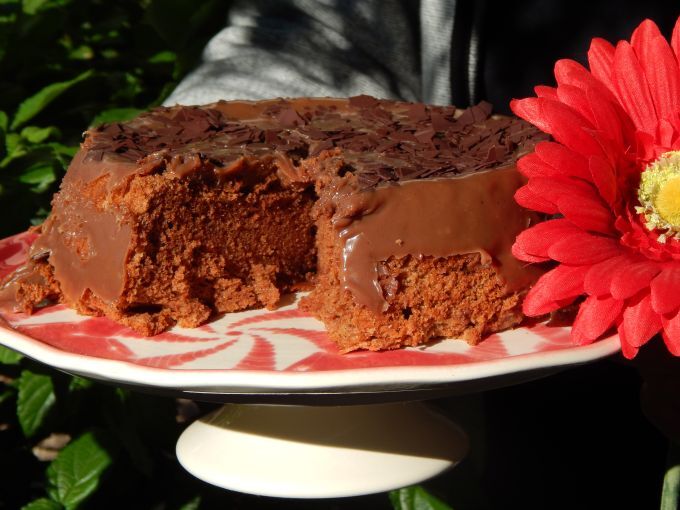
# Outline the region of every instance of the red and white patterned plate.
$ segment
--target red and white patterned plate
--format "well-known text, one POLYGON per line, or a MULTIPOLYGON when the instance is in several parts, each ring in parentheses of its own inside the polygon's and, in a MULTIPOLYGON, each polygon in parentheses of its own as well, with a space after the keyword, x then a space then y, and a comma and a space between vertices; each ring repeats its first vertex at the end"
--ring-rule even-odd
MULTIPOLYGON (((358 352, 341 355, 328 338, 321 323, 299 310, 294 302, 275 311, 255 310, 228 314, 197 329, 176 328, 155 337, 144 337, 108 319, 82 316, 61 305, 47 307, 31 316, 20 314, 1 314, 7 324, 0 328, 0 343, 39 361, 65 371, 113 383, 162 388, 187 392, 239 394, 311 394, 400 391, 453 386, 457 384, 499 378, 517 379, 517 375, 592 361, 618 351, 618 338, 613 336, 587 346, 574 346, 569 340, 569 328, 539 324, 492 335, 474 348, 459 340, 442 340, 427 346, 384 352, 358 352)), ((0 279, 22 264, 35 235, 24 233, 0 241, 0 279)))

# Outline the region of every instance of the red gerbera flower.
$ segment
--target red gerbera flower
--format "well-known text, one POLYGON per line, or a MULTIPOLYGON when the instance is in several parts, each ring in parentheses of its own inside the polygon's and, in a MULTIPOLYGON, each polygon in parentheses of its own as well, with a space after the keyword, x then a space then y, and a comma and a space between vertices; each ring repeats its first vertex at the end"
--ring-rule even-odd
POLYGON ((589 70, 572 60, 559 60, 555 66, 556 87, 537 86, 535 97, 511 101, 512 111, 552 136, 553 140, 539 143, 534 151, 517 162, 520 170, 529 180, 517 193, 515 198, 520 205, 556 217, 520 233, 512 250, 516 257, 527 262, 557 261, 556 267, 542 276, 524 300, 524 312, 535 317, 563 307, 583 296, 571 333, 577 344, 590 343, 615 326, 618 330, 624 355, 632 359, 640 347, 660 332, 670 352, 680 356, 680 151, 680 45, 680 22, 678 18, 669 44, 652 21, 646 19, 634 32, 630 41, 620 41, 615 47, 603 39, 593 39, 588 54, 589 70))

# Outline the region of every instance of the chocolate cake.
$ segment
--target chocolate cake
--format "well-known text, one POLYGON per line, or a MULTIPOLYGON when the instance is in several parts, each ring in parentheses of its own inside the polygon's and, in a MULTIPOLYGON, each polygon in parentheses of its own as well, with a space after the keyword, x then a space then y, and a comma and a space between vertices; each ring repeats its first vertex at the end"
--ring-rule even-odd
POLYGON ((131 121, 90 128, 53 201, 53 212, 40 228, 27 265, 9 277, 0 290, 0 302, 29 313, 49 301, 61 301, 85 314, 105 315, 150 336, 174 325, 197 326, 219 313, 264 306, 275 307, 284 293, 311 287, 301 306, 321 319, 341 350, 394 348, 423 343, 435 337, 453 336, 475 343, 485 334, 514 326, 521 321, 520 300, 537 276, 535 268, 525 267, 509 253, 515 236, 538 218, 516 205, 512 195, 522 183, 514 162, 543 135, 521 120, 493 115, 487 102, 464 110, 358 97, 347 99, 303 99, 219 102, 211 105, 158 108, 131 121))

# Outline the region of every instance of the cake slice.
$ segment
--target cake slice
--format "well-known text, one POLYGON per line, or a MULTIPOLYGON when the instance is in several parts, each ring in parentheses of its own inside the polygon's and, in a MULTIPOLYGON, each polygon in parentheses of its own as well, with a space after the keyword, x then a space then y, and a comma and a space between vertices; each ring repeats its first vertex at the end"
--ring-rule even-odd
POLYGON ((509 252, 515 236, 538 218, 517 206, 511 197, 522 182, 514 163, 542 135, 519 119, 492 116, 486 103, 465 110, 396 102, 360 96, 348 99, 304 99, 220 102, 208 106, 159 108, 126 123, 106 125, 89 130, 54 199, 53 209, 32 249, 28 265, 8 279, 0 291, 0 301, 29 313, 48 300, 58 300, 86 314, 107 316, 149 336, 174 325, 197 326, 217 314, 256 307, 275 307, 284 293, 315 285, 301 306, 321 319, 341 350, 394 348, 422 343, 439 336, 460 336, 474 344, 484 335, 519 324, 521 298, 537 276, 535 269, 522 266, 509 252))

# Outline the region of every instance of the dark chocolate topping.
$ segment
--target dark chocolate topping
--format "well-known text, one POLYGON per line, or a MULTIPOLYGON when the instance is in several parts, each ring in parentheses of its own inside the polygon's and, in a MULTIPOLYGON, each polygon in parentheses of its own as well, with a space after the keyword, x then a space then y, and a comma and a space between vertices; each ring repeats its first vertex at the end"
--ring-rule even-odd
MULTIPOLYGON (((158 108, 129 122, 104 125, 89 131, 84 145, 87 160, 137 163, 150 156, 163 163, 185 155, 197 155, 204 161, 210 161, 216 168, 223 167, 242 157, 257 156, 273 152, 295 164, 304 157, 319 155, 322 151, 339 148, 364 187, 377 186, 386 181, 395 182, 425 178, 453 176, 499 166, 513 159, 518 146, 538 133, 535 129, 519 119, 507 117, 490 117, 491 106, 484 102, 465 110, 445 107, 380 100, 369 96, 357 96, 349 99, 282 99, 256 102, 244 101, 220 102, 207 106, 158 108)), ((128 173, 118 171, 110 175, 112 185, 128 173)), ((128 172, 135 172, 135 167, 127 167, 128 172)))

